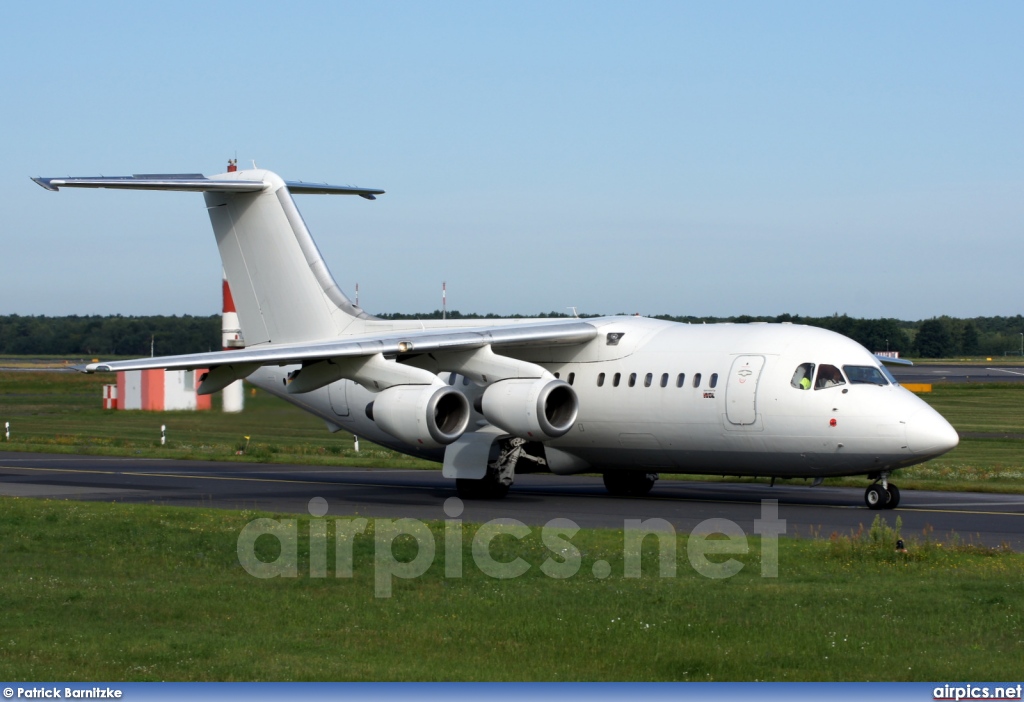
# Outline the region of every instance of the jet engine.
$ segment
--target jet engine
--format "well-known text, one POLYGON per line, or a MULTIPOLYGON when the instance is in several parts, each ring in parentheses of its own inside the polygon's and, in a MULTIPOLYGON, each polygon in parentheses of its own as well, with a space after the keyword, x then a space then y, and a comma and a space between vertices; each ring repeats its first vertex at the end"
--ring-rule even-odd
POLYGON ((479 411, 494 425, 516 436, 529 440, 540 441, 557 438, 567 433, 576 421, 579 405, 576 393, 568 383, 557 379, 541 378, 537 379, 511 379, 499 381, 487 387, 480 400, 479 411))
POLYGON ((449 386, 427 385, 399 385, 382 390, 366 408, 366 414, 380 429, 397 438, 416 446, 436 448, 455 442, 466 430, 470 416, 470 407, 466 396, 449 386))

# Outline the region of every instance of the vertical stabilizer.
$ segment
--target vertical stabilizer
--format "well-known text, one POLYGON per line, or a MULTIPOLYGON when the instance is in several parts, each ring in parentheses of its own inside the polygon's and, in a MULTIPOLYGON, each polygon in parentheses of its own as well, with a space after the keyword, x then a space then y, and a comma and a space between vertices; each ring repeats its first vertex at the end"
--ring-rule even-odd
POLYGON ((245 170, 214 176, 217 180, 263 181, 265 188, 257 192, 205 191, 204 196, 227 278, 234 300, 243 337, 248 347, 266 343, 287 343, 333 338, 343 333, 357 331, 362 325, 353 323, 369 317, 350 302, 338 288, 295 205, 287 184, 277 174, 261 170, 245 170))
POLYGON ((332 339, 341 334, 362 331, 362 320, 373 319, 349 301, 336 284, 292 200, 292 193, 356 195, 372 200, 384 190, 357 187, 285 181, 272 172, 258 169, 239 171, 232 160, 227 173, 209 178, 200 174, 138 174, 130 176, 112 176, 49 178, 38 177, 32 179, 46 190, 55 191, 65 187, 203 192, 227 278, 236 306, 240 330, 246 346, 332 339))

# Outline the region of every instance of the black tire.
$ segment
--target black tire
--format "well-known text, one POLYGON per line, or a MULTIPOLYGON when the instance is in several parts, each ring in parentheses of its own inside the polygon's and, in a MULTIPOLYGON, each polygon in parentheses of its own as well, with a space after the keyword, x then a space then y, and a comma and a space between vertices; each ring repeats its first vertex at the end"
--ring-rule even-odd
POLYGON ((603 474, 603 481, 607 491, 612 495, 617 496, 626 496, 628 488, 627 482, 621 472, 616 471, 614 472, 607 472, 603 474))
POLYGON ((656 473, 643 473, 631 471, 610 471, 603 474, 604 484, 609 493, 616 496, 645 496, 650 492, 658 478, 656 473))
POLYGON ((504 485, 494 480, 485 478, 480 480, 466 479, 456 479, 456 488, 458 496, 463 499, 480 500, 492 500, 504 498, 509 491, 511 485, 504 485))
POLYGON ((879 510, 887 508, 892 496, 888 491, 884 489, 880 483, 874 483, 867 488, 865 492, 865 502, 868 508, 874 510, 879 510))
POLYGON ((898 488, 895 484, 889 483, 888 488, 890 499, 886 506, 886 509, 893 509, 897 507, 900 501, 900 492, 898 488))

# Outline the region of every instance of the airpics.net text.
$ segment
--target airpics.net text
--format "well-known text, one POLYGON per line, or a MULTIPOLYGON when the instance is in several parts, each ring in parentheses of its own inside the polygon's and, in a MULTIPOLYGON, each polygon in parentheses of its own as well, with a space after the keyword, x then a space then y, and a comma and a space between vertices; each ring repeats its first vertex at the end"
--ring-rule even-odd
MULTIPOLYGON (((397 519, 373 518, 374 595, 379 598, 391 598, 394 579, 415 579, 425 574, 434 562, 438 549, 434 533, 424 521, 408 518, 397 519), (394 553, 395 542, 402 536, 416 543, 415 557, 401 561, 394 553)), ((299 519, 256 518, 245 525, 237 538, 238 563, 251 575, 258 578, 299 577, 299 519), (266 562, 257 556, 256 541, 262 537, 272 537, 280 544, 277 558, 266 562)), ((744 569, 744 563, 730 556, 746 554, 751 550, 745 532, 736 522, 722 518, 711 518, 696 524, 686 541, 686 553, 690 566, 703 577, 718 579, 732 577, 744 569)), ((646 537, 653 536, 657 542, 659 577, 677 576, 676 529, 669 521, 659 518, 623 520, 623 578, 639 578, 642 571, 642 546, 646 537)), ((521 541, 533 533, 533 529, 517 519, 493 519, 479 526, 471 538, 472 563, 485 575, 499 580, 523 576, 534 566, 521 556, 502 562, 492 556, 492 541, 504 534, 521 541)), ((577 576, 583 564, 583 554, 571 541, 580 528, 572 519, 556 518, 539 527, 541 540, 549 555, 537 567, 547 578, 562 579, 577 576)), ((761 577, 778 577, 778 536, 786 532, 786 521, 778 517, 778 500, 762 500, 760 518, 753 521, 753 532, 759 536, 761 577)), ((309 578, 328 578, 328 503, 323 497, 314 497, 308 504, 310 515, 308 535, 309 553, 309 578)), ((444 578, 463 577, 463 501, 453 496, 444 502, 445 518, 443 528, 444 578)), ((371 538, 367 532, 371 519, 359 517, 334 519, 335 578, 352 578, 354 570, 354 541, 360 536, 371 538)), ((611 577, 613 568, 607 560, 595 560, 590 569, 596 579, 611 577)))

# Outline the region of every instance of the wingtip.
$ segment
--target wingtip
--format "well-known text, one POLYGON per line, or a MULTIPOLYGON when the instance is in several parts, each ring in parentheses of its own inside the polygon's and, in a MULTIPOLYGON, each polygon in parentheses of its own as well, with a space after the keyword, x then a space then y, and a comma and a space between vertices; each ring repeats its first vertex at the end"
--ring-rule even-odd
POLYGON ((47 178, 37 177, 33 177, 30 179, 45 189, 52 192, 58 192, 59 188, 51 183, 53 179, 47 178))

